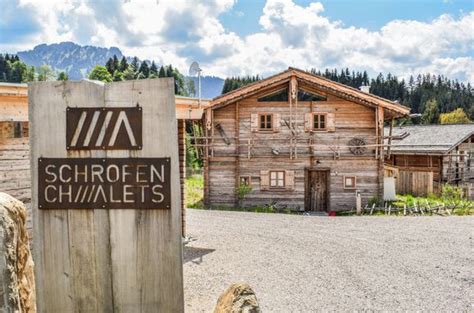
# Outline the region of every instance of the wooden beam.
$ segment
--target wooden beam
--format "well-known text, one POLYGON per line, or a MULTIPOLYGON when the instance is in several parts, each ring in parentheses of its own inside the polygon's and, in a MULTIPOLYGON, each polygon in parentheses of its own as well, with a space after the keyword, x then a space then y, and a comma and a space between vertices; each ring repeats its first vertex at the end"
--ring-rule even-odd
POLYGON ((394 119, 392 118, 391 120, 389 132, 388 147, 387 155, 389 155, 386 157, 390 158, 391 149, 392 137, 393 127, 394 123, 394 119))
MULTIPOLYGON (((234 129, 235 131, 235 135, 236 139, 235 140, 236 148, 235 169, 235 185, 236 191, 238 187, 239 189, 240 183, 240 137, 240 129, 239 108, 239 102, 236 102, 235 107, 235 120, 234 118, 235 125, 234 129)), ((238 205, 238 201, 239 201, 238 197, 236 197, 236 206, 238 205)))

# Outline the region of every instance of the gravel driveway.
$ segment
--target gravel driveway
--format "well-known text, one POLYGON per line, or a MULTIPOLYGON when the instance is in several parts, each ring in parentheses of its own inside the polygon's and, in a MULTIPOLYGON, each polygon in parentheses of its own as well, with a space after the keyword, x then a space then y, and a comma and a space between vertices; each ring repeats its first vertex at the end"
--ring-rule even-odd
POLYGON ((219 295, 233 282, 247 282, 255 291, 263 312, 302 312, 364 310, 407 311, 470 311, 474 310, 473 301, 474 270, 473 253, 474 217, 325 217, 196 210, 187 210, 188 235, 196 239, 184 249, 184 280, 186 312, 212 312, 219 295))

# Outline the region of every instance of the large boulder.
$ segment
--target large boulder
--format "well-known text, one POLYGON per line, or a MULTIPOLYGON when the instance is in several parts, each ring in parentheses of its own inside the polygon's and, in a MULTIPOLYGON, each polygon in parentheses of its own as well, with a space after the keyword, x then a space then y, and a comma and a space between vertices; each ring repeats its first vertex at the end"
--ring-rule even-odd
POLYGON ((215 308, 214 313, 260 313, 261 311, 255 294, 251 287, 247 284, 238 283, 232 285, 220 296, 218 300, 215 308))
POLYGON ((12 312, 25 313, 36 312, 34 271, 34 267, 29 245, 29 240, 26 225, 26 219, 27 211, 24 205, 19 201, 5 193, 0 193, 0 312, 12 312))

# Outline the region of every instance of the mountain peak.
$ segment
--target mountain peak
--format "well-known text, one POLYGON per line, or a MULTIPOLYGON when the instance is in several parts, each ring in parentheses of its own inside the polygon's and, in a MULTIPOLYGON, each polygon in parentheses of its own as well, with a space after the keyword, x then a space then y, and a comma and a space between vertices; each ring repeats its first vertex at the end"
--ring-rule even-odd
POLYGON ((86 77, 89 72, 97 65, 104 65, 109 58, 115 55, 120 59, 123 55, 119 48, 115 47, 108 48, 92 46, 82 46, 73 42, 68 41, 64 42, 49 44, 41 44, 36 46, 31 50, 25 51, 21 51, 17 53, 21 60, 31 66, 40 66, 47 63, 54 70, 58 72, 63 71, 67 73, 72 80, 78 80, 86 77))

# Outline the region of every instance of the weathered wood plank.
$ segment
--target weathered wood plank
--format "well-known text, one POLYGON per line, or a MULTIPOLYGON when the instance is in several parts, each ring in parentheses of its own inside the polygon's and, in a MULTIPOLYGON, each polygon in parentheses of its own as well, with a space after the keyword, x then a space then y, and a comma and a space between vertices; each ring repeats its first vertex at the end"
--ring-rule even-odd
POLYGON ((35 198, 32 203, 35 225, 35 243, 34 248, 38 282, 38 312, 180 312, 184 311, 182 287, 181 212, 176 124, 174 106, 173 83, 171 79, 159 79, 117 83, 104 86, 90 82, 65 82, 33 83, 30 90, 30 108, 33 187, 33 194, 37 194, 37 157, 171 157, 172 178, 171 183, 173 194, 171 210, 74 210, 38 210, 35 198), (144 108, 143 121, 143 149, 139 151, 120 151, 66 152, 65 133, 65 112, 67 106, 133 106, 138 103, 144 108))

